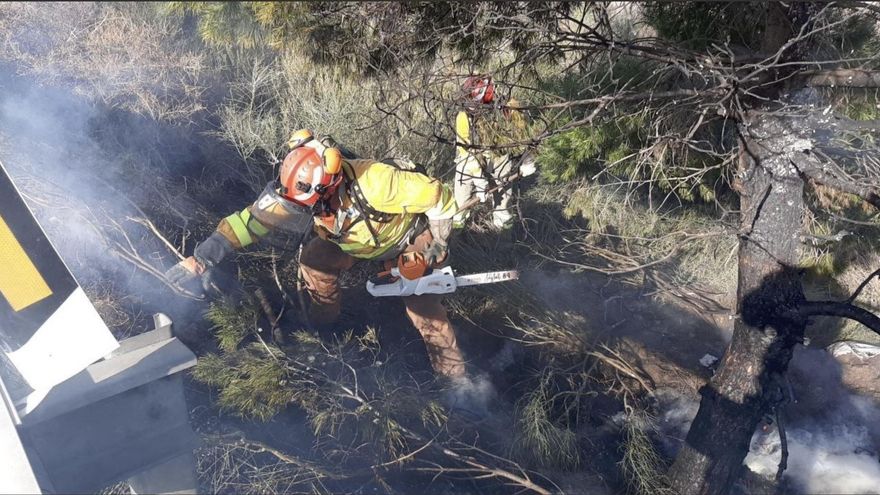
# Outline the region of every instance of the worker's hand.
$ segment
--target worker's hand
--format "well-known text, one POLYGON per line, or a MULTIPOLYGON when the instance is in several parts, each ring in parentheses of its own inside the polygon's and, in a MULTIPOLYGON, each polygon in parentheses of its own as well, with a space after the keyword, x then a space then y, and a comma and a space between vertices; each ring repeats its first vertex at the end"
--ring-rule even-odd
POLYGON ((521 164, 519 168, 519 172, 521 177, 527 177, 534 174, 537 170, 536 161, 534 156, 532 153, 528 153, 522 160, 521 164))
POLYGON ((448 255, 448 245, 444 242, 434 240, 427 246, 423 252, 425 260, 429 267, 435 267, 441 265, 446 259, 448 255))
POLYGON ((206 269, 204 265, 198 261, 195 257, 190 256, 177 264, 167 271, 165 272, 165 276, 170 283, 178 286, 204 274, 206 269))

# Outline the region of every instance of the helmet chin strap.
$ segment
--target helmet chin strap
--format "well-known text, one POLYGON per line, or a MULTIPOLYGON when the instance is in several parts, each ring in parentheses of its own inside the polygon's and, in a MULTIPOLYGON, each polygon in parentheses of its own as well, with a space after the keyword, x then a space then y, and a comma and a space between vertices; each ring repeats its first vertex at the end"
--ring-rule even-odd
POLYGON ((313 205, 313 211, 315 215, 329 214, 335 214, 339 208, 341 202, 337 194, 339 185, 341 181, 333 181, 335 182, 328 186, 321 186, 322 190, 318 190, 318 193, 322 195, 319 200, 313 205))

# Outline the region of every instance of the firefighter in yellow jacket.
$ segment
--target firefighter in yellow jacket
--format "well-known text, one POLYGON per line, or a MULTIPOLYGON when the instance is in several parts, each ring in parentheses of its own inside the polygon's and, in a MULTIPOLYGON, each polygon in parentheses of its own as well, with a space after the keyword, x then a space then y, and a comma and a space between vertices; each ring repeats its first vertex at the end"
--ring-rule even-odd
MULTIPOLYGON (((298 131, 290 138, 292 150, 283 161, 278 179, 268 185, 252 205, 223 219, 210 237, 196 247, 193 255, 168 271, 168 278, 174 283, 200 275, 235 250, 244 248, 277 229, 304 236, 311 228, 318 235, 303 248, 300 264, 310 298, 309 321, 316 325, 329 325, 340 315, 341 295, 338 281, 339 275, 360 260, 393 260, 404 252, 419 251, 431 265, 442 264, 448 255, 447 241, 452 229, 452 219, 457 210, 452 192, 438 180, 417 171, 373 160, 346 157, 330 142, 314 138, 310 131, 298 131)), ((439 294, 404 297, 407 314, 424 339, 435 372, 451 378, 463 377, 465 373, 464 361, 439 294)))
MULTIPOLYGON (((522 143, 528 139, 527 125, 522 112, 515 109, 520 105, 514 100, 502 101, 496 95, 496 86, 489 75, 469 76, 462 85, 464 109, 457 113, 455 125, 456 143, 456 171, 454 185, 454 195, 459 206, 476 196, 482 201, 490 200, 492 204, 492 224, 499 229, 509 227, 514 217, 512 199, 514 194, 511 187, 507 187, 487 198, 487 191, 510 180, 516 173, 523 177, 533 174, 536 170, 534 158, 522 143)), ((456 213, 455 222, 456 227, 462 227, 469 216, 470 209, 456 213)))

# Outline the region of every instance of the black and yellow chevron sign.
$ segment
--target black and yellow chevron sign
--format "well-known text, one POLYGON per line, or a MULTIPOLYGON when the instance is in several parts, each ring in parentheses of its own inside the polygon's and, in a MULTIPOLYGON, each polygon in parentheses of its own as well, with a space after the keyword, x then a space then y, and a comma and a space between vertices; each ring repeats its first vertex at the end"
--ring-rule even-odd
POLYGON ((32 305, 50 296, 52 291, 24 249, 11 230, 4 218, 0 214, 0 292, 14 311, 19 311, 32 305))
POLYGON ((51 243, 14 184, 1 162, 0 165, 0 349, 22 379, 34 390, 47 390, 76 374, 117 347, 118 343, 51 243))
POLYGON ((76 281, 54 248, 22 198, 4 167, 0 163, 0 347, 8 353, 24 346, 79 287, 76 281))

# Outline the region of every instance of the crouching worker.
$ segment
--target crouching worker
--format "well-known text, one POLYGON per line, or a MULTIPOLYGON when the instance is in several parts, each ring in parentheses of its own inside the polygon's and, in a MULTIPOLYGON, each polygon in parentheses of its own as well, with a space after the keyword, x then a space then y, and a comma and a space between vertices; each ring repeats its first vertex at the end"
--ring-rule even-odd
MULTIPOLYGON (((340 274, 362 260, 392 261, 404 252, 421 252, 432 266, 442 265, 448 254, 447 242, 457 208, 451 191, 438 180, 417 171, 369 159, 357 159, 333 146, 332 141, 315 139, 310 131, 297 131, 290 139, 292 150, 282 162, 278 179, 268 185, 252 205, 223 219, 210 237, 195 248, 193 255, 169 270, 168 278, 176 283, 199 276, 235 250, 246 247, 279 228, 303 236, 312 229, 317 235, 303 249, 300 260, 302 272, 311 302, 308 313, 310 324, 321 326, 331 324, 339 315, 341 307, 340 274)), ((452 327, 438 293, 403 297, 409 319, 423 336, 434 371, 451 379, 465 376, 465 365, 452 327)))

